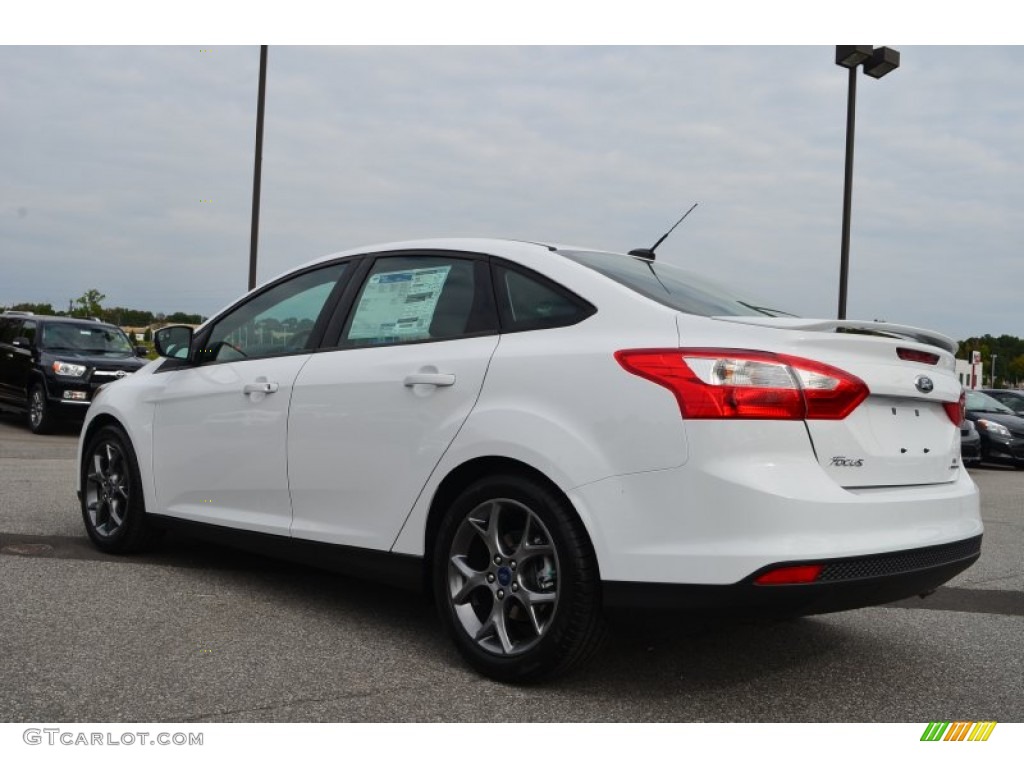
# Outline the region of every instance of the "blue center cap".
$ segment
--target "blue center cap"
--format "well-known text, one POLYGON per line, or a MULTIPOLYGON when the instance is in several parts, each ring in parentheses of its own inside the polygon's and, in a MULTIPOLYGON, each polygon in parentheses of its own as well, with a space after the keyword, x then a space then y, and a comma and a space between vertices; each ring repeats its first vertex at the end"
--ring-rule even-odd
POLYGON ((505 566, 503 566, 497 570, 497 580, 501 586, 507 586, 510 584, 512 577, 512 573, 511 569, 505 566))

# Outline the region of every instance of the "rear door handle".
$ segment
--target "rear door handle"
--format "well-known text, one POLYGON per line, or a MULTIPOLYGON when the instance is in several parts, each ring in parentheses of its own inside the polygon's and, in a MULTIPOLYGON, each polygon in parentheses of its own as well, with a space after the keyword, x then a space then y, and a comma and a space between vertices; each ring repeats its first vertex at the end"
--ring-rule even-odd
POLYGON ((243 393, 247 395, 256 393, 267 394, 276 393, 279 389, 279 384, 275 382, 257 380, 256 382, 244 385, 243 393))
POLYGON ((454 374, 436 373, 417 373, 406 376, 403 381, 404 387, 411 387, 420 384, 439 386, 450 386, 454 385, 456 378, 454 374))

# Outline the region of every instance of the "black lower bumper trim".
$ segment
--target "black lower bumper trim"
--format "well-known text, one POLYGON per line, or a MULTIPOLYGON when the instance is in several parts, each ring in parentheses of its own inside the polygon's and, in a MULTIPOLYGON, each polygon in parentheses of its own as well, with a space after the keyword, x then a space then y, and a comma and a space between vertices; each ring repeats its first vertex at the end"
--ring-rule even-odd
POLYGON ((761 569, 735 584, 716 585, 605 581, 603 585, 604 604, 611 611, 630 609, 656 609, 708 615, 797 616, 832 612, 888 603, 934 590, 974 563, 980 556, 981 536, 945 545, 862 557, 812 561, 782 562, 761 569), (828 578, 807 584, 757 585, 753 580, 760 574, 776 568, 804 564, 823 564, 822 575, 828 578))

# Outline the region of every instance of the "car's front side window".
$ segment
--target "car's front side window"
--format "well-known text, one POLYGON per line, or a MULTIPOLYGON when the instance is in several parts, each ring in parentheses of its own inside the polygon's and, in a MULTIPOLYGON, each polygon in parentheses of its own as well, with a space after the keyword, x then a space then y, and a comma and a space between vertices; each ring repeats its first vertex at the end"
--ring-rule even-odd
POLYGON ((390 256, 378 258, 363 283, 350 317, 341 335, 340 347, 378 346, 450 339, 490 332, 496 330, 496 320, 489 286, 481 286, 481 275, 486 269, 486 264, 471 259, 426 255, 422 256, 390 256))
POLYGON ((197 362, 220 362, 285 355, 306 350, 316 323, 339 279, 347 267, 344 262, 306 272, 280 283, 243 304, 219 319, 212 328, 204 346, 197 355, 197 362))

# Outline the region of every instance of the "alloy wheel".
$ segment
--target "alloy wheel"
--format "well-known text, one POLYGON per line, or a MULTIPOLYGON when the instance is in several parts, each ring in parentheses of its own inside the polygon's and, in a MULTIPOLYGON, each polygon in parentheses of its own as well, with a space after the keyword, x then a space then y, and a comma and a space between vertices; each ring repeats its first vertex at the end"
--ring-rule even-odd
POLYGON ((45 413, 45 404, 44 395, 38 387, 34 387, 31 392, 29 406, 29 413, 30 425, 33 430, 38 430, 44 419, 45 413))
POLYGON ((89 469, 84 483, 85 506, 91 527, 100 537, 109 537, 115 535, 125 523, 129 502, 129 464, 122 448, 113 442, 105 441, 95 445, 89 461, 89 469))
POLYGON ((494 654, 509 656, 525 653, 535 646, 550 628, 558 607, 559 593, 559 569, 558 554, 549 530, 535 512, 519 501, 502 498, 485 501, 478 505, 463 519, 453 538, 448 557, 448 598, 457 620, 465 632, 480 648, 494 654))

